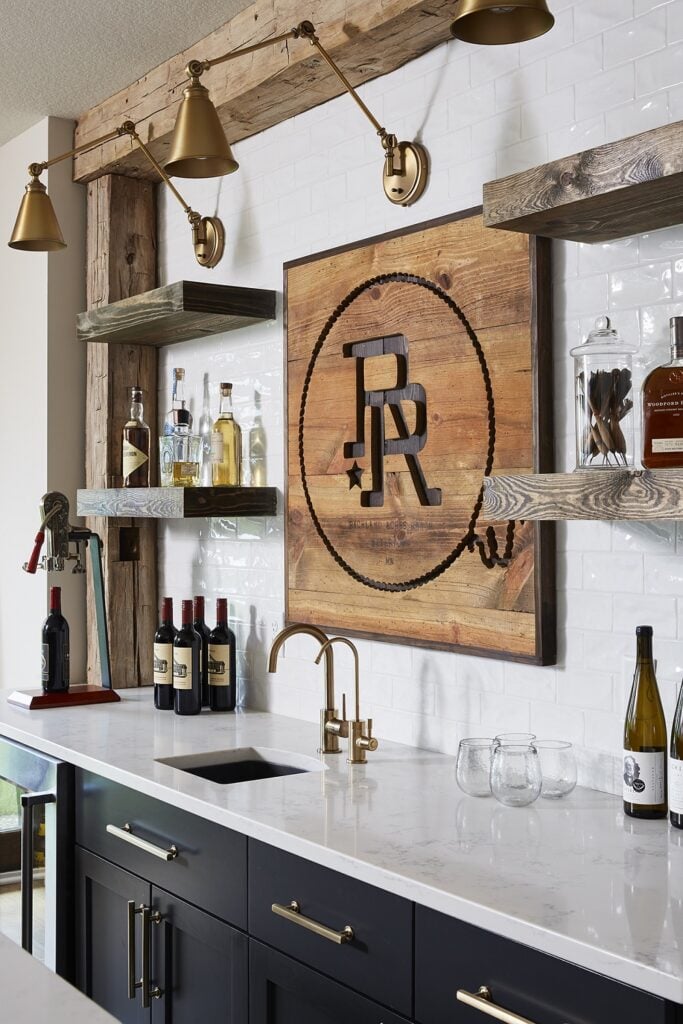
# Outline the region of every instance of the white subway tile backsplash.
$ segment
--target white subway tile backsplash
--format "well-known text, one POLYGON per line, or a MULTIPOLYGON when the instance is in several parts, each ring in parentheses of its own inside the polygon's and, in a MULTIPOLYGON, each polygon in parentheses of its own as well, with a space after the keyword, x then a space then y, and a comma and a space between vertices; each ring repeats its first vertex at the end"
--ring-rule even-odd
MULTIPOLYGON (((453 41, 362 87, 362 95, 389 130, 424 143, 433 158, 429 186, 421 202, 408 210, 386 205, 379 184, 381 150, 355 106, 342 96, 235 146, 243 170, 234 179, 188 182, 188 197, 199 209, 217 210, 228 226, 228 252, 218 268, 205 272, 193 262, 185 217, 166 191, 159 191, 159 257, 161 280, 193 279, 282 289, 282 261, 479 204, 485 181, 683 117, 683 0, 552 0, 557 25, 549 35, 519 46, 482 48, 453 41)), ((608 522, 558 523, 558 665, 542 667, 359 639, 363 712, 374 716, 377 736, 455 753, 461 736, 519 729, 575 742, 581 783, 618 792, 624 704, 632 681, 635 625, 652 622, 664 706, 671 715, 683 654, 683 524, 608 522)), ((233 379, 238 417, 246 433, 255 416, 253 392, 259 390, 268 444, 268 482, 280 489, 280 514, 268 520, 230 520, 160 524, 160 589, 178 600, 189 592, 229 596, 237 639, 240 699, 251 705, 316 722, 323 694, 323 668, 314 664, 318 646, 312 637, 290 638, 273 678, 267 674, 266 649, 284 622, 284 445, 282 299, 280 294, 277 323, 160 349, 160 409, 167 408, 169 368, 185 365, 192 412, 203 414, 205 372, 209 377, 210 408, 215 414, 217 381, 233 379)), ((668 317, 683 313, 683 231, 676 227, 599 245, 553 243, 555 429, 558 470, 574 468, 573 365, 569 353, 608 309, 619 332, 641 346, 633 362, 636 383, 648 367, 668 357, 668 317)), ((352 691, 350 651, 335 652, 338 693, 352 691)))

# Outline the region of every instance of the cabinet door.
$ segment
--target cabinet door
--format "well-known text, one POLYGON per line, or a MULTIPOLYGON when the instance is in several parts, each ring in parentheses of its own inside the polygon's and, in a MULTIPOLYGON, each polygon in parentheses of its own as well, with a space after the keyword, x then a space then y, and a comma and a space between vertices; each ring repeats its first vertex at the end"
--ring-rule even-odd
POLYGON ((212 1024, 246 1024, 248 997, 248 941, 245 935, 223 922, 172 895, 152 887, 152 910, 160 914, 160 920, 151 926, 152 956, 152 985, 162 989, 162 997, 152 1000, 152 1024, 196 1024, 203 1021, 212 1024))
POLYGON ((406 1020, 338 983, 251 939, 249 945, 249 1024, 363 1024, 407 1024, 406 1020))
MULTIPOLYGON (((150 1011, 141 1007, 140 991, 133 1000, 128 997, 128 901, 134 900, 137 906, 150 904, 150 885, 139 878, 77 847, 75 862, 76 896, 76 966, 78 987, 98 1004, 124 1024, 150 1024, 150 1011)), ((141 927, 139 916, 135 918, 136 951, 135 975, 138 980, 141 975, 141 927)))

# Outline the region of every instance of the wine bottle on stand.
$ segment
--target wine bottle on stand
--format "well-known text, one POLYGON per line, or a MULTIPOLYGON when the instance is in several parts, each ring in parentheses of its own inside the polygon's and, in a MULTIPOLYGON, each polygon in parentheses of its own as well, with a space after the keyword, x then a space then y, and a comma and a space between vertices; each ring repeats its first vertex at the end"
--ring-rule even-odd
POLYGON ((162 601, 160 623, 154 638, 154 704, 157 709, 164 710, 174 710, 173 670, 173 645, 177 631, 173 622, 173 600, 166 596, 162 601))
POLYGON ((228 603, 226 598, 218 598, 216 612, 217 625, 210 633, 209 642, 208 668, 209 674, 210 704, 211 711, 234 711, 236 703, 236 645, 235 636, 228 626, 228 603))
POLYGON ((667 816, 667 782, 666 777, 667 733, 665 719, 657 684, 652 654, 652 642, 653 630, 651 626, 638 626, 636 630, 637 642, 637 662, 625 720, 623 762, 623 797, 625 814, 638 818, 662 818, 667 816))
POLYGON ((208 661, 208 647, 210 631, 205 622, 205 601, 203 596, 195 596, 194 601, 194 627, 201 639, 201 654, 200 665, 202 706, 209 707, 208 661))
POLYGON ((195 630, 193 624, 193 602, 189 600, 182 600, 182 625, 174 640, 173 649, 173 670, 174 712, 179 715, 192 715, 199 714, 201 710, 201 680, 200 671, 201 639, 195 630))
POLYGON ((683 829, 683 681, 679 690, 678 700, 672 726, 669 753, 668 778, 670 822, 676 829, 683 829))
POLYGON ((54 586, 50 588, 50 612, 42 627, 42 688, 47 693, 67 692, 69 687, 70 646, 69 641, 69 626, 61 611, 61 587, 54 586))

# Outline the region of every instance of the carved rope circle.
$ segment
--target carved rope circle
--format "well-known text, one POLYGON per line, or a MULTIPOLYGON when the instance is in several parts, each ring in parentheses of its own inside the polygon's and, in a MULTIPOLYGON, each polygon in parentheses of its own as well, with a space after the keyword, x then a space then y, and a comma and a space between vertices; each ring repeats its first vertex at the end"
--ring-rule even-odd
POLYGON ((337 564, 357 582, 376 590, 392 592, 403 592, 420 587, 434 580, 448 569, 466 549, 473 550, 478 541, 475 530, 483 499, 483 483, 474 505, 467 531, 446 558, 422 575, 406 581, 387 582, 371 578, 353 568, 336 549, 327 535, 318 517, 309 490, 306 472, 304 448, 304 425, 309 389, 318 357, 333 327, 347 309, 368 289, 391 282, 399 282, 424 288, 442 301, 459 319, 469 338, 479 362, 486 393, 488 426, 488 445, 484 476, 489 476, 493 465, 495 441, 495 414, 492 384, 484 352, 475 332, 461 309, 453 299, 437 285, 422 277, 406 273, 396 272, 381 275, 367 280, 348 293, 329 317, 315 344, 307 369, 302 390, 298 432, 298 448, 301 480, 308 509, 319 537, 337 564))

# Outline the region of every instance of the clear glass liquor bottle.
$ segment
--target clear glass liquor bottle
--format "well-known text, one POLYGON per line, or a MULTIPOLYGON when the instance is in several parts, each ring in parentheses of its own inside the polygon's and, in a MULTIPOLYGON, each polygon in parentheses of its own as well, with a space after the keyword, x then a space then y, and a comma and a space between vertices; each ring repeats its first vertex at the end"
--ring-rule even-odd
MULTIPOLYGON (((165 417, 163 433, 166 436, 172 435, 177 421, 177 412, 185 406, 185 395, 184 390, 185 376, 185 372, 184 368, 174 368, 172 372, 172 400, 171 407, 165 417)), ((189 427, 191 430, 192 424, 192 418, 190 414, 189 419, 189 427)))
POLYGON ((214 423, 211 438, 212 481, 214 486, 239 486, 241 482, 241 465, 242 445, 241 430, 233 415, 232 406, 232 383, 221 383, 220 388, 221 397, 219 415, 214 423))
POLYGON ((642 389, 643 417, 643 465, 647 468, 674 468, 683 466, 683 316, 670 318, 670 337, 671 361, 652 370, 644 381, 642 389))
POLYGON ((136 386, 131 388, 131 401, 130 418, 123 428, 122 449, 122 474, 124 487, 149 487, 150 481, 150 430, 143 418, 143 391, 136 386))

